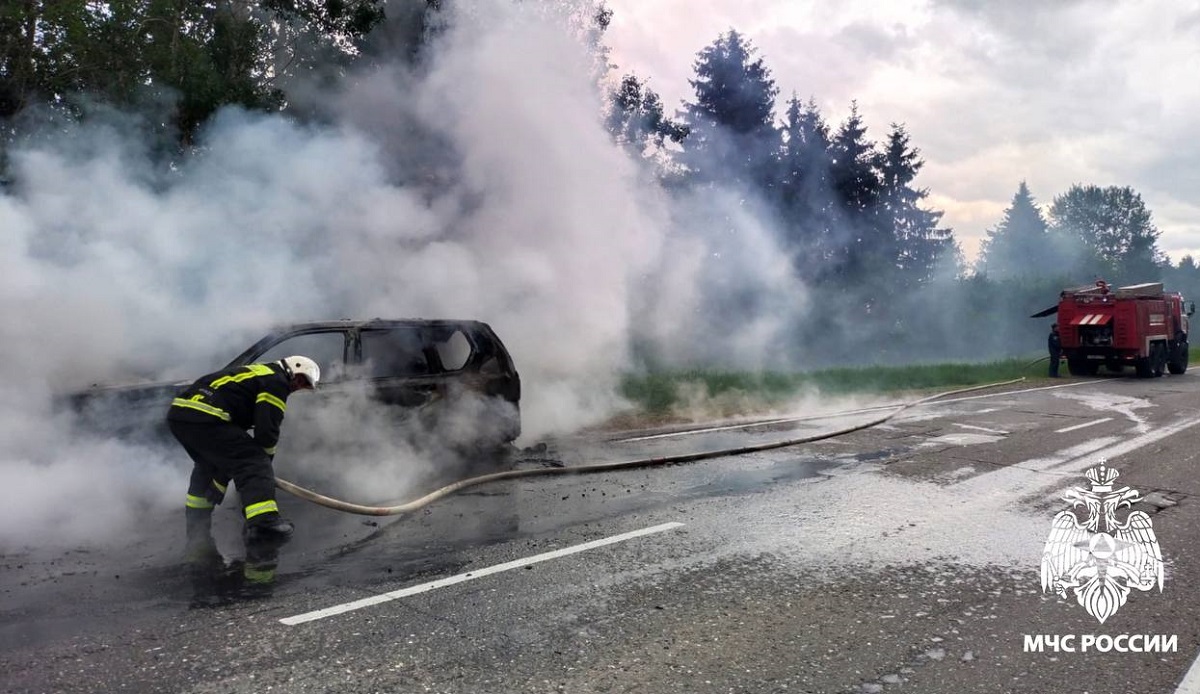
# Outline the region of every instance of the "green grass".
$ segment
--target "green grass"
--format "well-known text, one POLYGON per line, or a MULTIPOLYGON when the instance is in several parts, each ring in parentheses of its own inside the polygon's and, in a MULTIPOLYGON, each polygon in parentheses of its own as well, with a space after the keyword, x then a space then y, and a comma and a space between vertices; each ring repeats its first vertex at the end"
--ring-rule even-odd
MULTIPOLYGON (((827 369, 808 372, 747 372, 712 370, 685 370, 626 376, 621 383, 621 393, 645 413, 660 415, 693 402, 695 393, 700 392, 709 399, 732 398, 755 405, 770 406, 814 390, 823 395, 839 395, 861 393, 888 393, 904 391, 946 390, 1022 378, 1036 382, 1048 379, 1046 360, 1031 356, 983 363, 940 363, 899 366, 881 366, 827 369)), ((1200 346, 1189 350, 1189 364, 1200 368, 1200 346)), ((1065 362, 1059 373, 1068 376, 1065 362)))
POLYGON ((724 396, 734 396, 766 405, 783 402, 803 393, 815 390, 822 394, 880 393, 965 387, 1020 378, 1039 379, 1047 377, 1047 363, 1043 361, 1030 365, 1037 357, 979 363, 942 363, 918 365, 839 368, 797 373, 771 372, 756 373, 714 370, 688 370, 626 376, 622 383, 621 393, 646 413, 665 414, 683 403, 687 392, 699 389, 709 398, 718 399, 724 396))

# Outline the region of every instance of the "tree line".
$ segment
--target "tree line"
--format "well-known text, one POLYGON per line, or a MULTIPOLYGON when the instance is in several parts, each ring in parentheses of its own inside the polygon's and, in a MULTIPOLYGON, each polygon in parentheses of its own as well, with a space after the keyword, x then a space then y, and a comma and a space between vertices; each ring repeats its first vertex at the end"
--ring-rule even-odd
POLYGON ((759 199, 771 209, 798 274, 809 284, 862 287, 864 279, 872 277, 872 293, 887 287, 912 288, 932 280, 942 267, 958 262, 952 231, 940 226, 941 213, 922 206, 929 192, 913 183, 924 164, 903 125, 893 124, 882 144, 871 141, 858 108, 853 104, 848 119, 831 128, 813 100, 805 102, 794 95, 787 101, 782 120, 777 122, 775 106, 779 91, 768 68, 747 39, 732 29, 700 52, 695 63, 694 100, 685 103, 676 120, 664 117, 659 97, 634 75, 625 76, 616 92, 610 122, 619 140, 640 154, 670 152, 660 157, 664 178, 677 187, 732 186, 759 199))
POLYGON ((903 124, 892 124, 880 143, 870 139, 857 105, 851 102, 848 118, 832 128, 813 100, 787 99, 781 119, 774 112, 779 91, 768 68, 748 38, 730 29, 701 51, 694 62, 693 95, 673 119, 665 117, 659 97, 636 74, 623 77, 608 121, 619 141, 658 164, 663 179, 682 186, 735 185, 764 201, 777 220, 780 238, 799 275, 824 308, 797 327, 796 344, 827 362, 843 359, 845 344, 862 345, 861 360, 905 361, 949 357, 975 358, 1037 350, 1046 325, 1027 316, 1055 301, 1061 289, 1104 279, 1114 284, 1161 281, 1188 296, 1200 296, 1200 269, 1190 255, 1174 266, 1157 245, 1161 234, 1140 194, 1128 186, 1073 185, 1042 211, 1023 180, 999 222, 989 230, 974 264, 966 264, 952 231, 941 224, 943 213, 928 206, 928 190, 914 183, 924 163, 903 124))
POLYGON ((1048 277, 1105 278, 1117 284, 1162 281, 1171 289, 1193 298, 1200 294, 1200 270, 1192 256, 1186 255, 1177 263, 1172 263, 1156 245, 1161 234, 1153 222, 1152 214, 1138 193, 1128 186, 1073 185, 1068 191, 1055 197, 1045 212, 1039 207, 1025 182, 1021 182, 1000 222, 989 230, 974 270, 977 274, 996 279, 1035 280, 1048 277))
MULTIPOLYGON (((1044 213, 1023 181, 971 267, 966 264, 953 234, 916 181, 925 163, 904 124, 893 123, 879 141, 873 140, 855 103, 843 121, 832 125, 814 102, 793 94, 783 102, 770 69, 750 40, 731 28, 695 55, 692 96, 671 114, 645 80, 628 73, 609 89, 605 122, 615 141, 653 171, 669 194, 681 196, 712 188, 737 191, 766 217, 795 274, 811 292, 815 308, 789 335, 793 351, 817 361, 846 360, 848 342, 862 348, 849 352, 858 361, 992 356, 1036 347, 1043 326, 1024 317, 1054 299, 1061 287, 1105 278, 1112 282, 1161 281, 1194 294, 1200 289, 1200 269, 1190 257, 1173 267, 1158 247, 1159 233, 1140 195, 1129 187, 1076 185, 1055 198, 1044 213)), ((145 134, 170 158, 186 156, 198 130, 224 105, 310 117, 288 97, 291 78, 335 79, 367 61, 403 59, 417 66, 436 27, 442 0, 55 0, 16 0, 0 6, 0 148, 21 134, 28 121, 48 119, 87 120, 113 107, 143 113, 145 134)), ((600 2, 590 7, 574 30, 594 45, 599 61, 609 69, 602 36, 613 14, 600 2)))
POLYGON ((288 105, 286 86, 293 77, 343 73, 354 62, 368 55, 368 36, 384 24, 386 4, 421 31, 426 14, 437 9, 437 0, 167 0, 8 0, 0 5, 0 118, 10 139, 22 124, 22 118, 86 119, 113 107, 145 116, 145 133, 169 145, 188 146, 201 126, 221 107, 233 105, 259 111, 285 111, 288 105))

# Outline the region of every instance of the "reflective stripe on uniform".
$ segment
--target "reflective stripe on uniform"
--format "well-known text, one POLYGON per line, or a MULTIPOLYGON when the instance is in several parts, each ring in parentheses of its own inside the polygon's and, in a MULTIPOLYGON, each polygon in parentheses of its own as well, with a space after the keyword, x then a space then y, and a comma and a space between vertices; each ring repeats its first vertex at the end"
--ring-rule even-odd
POLYGON ((226 492, 227 486, 224 484, 222 484, 215 479, 210 481, 214 488, 215 488, 223 494, 226 492))
POLYGON ((192 409, 217 417, 225 421, 231 421, 231 415, 227 412, 214 406, 195 400, 191 400, 180 398, 175 398, 172 402, 173 406, 178 407, 192 409))
POLYGON ((205 497, 188 494, 186 497, 186 507, 188 508, 205 510, 214 508, 214 504, 205 497))
POLYGON ((273 446, 268 448, 264 448, 264 450, 268 455, 273 456, 276 454, 276 446, 273 446))
POLYGON ((281 411, 286 412, 286 403, 275 395, 265 392, 258 394, 255 404, 263 402, 273 405, 281 410, 281 411))
POLYGON ((266 513, 278 513, 277 503, 273 500, 270 500, 249 505, 245 507, 244 512, 247 520, 266 513))
POLYGON ((245 371, 219 378, 213 381, 210 386, 215 389, 232 382, 240 382, 258 376, 268 376, 275 373, 270 367, 262 364, 251 364, 243 367, 245 371))

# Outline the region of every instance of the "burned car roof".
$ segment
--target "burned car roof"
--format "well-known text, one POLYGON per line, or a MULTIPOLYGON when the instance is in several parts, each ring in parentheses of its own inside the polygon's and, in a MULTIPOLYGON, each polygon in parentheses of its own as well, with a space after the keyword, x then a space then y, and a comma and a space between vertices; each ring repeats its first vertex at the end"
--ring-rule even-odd
POLYGON ((338 331, 352 333, 370 330, 405 328, 443 330, 462 330, 484 340, 484 344, 478 346, 485 347, 509 360, 508 352, 488 324, 477 320, 455 319, 429 319, 421 318, 391 319, 374 318, 365 320, 344 319, 306 322, 277 326, 230 362, 229 366, 244 364, 261 354, 266 347, 288 337, 302 334, 329 331, 338 331))

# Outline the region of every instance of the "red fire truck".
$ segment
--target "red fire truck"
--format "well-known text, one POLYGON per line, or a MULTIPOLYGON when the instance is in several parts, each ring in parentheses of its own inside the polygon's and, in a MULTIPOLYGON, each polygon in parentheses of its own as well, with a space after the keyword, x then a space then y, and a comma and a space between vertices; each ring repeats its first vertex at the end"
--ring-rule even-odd
POLYGON ((1179 293, 1165 292, 1160 282, 1112 288, 1102 280, 1094 285, 1063 290, 1056 312, 1063 350, 1071 375, 1095 375, 1100 365, 1113 372, 1119 372, 1127 365, 1133 365, 1139 377, 1161 376, 1165 369, 1173 374, 1184 374, 1188 365, 1188 317, 1194 313, 1194 302, 1185 302, 1179 293))

